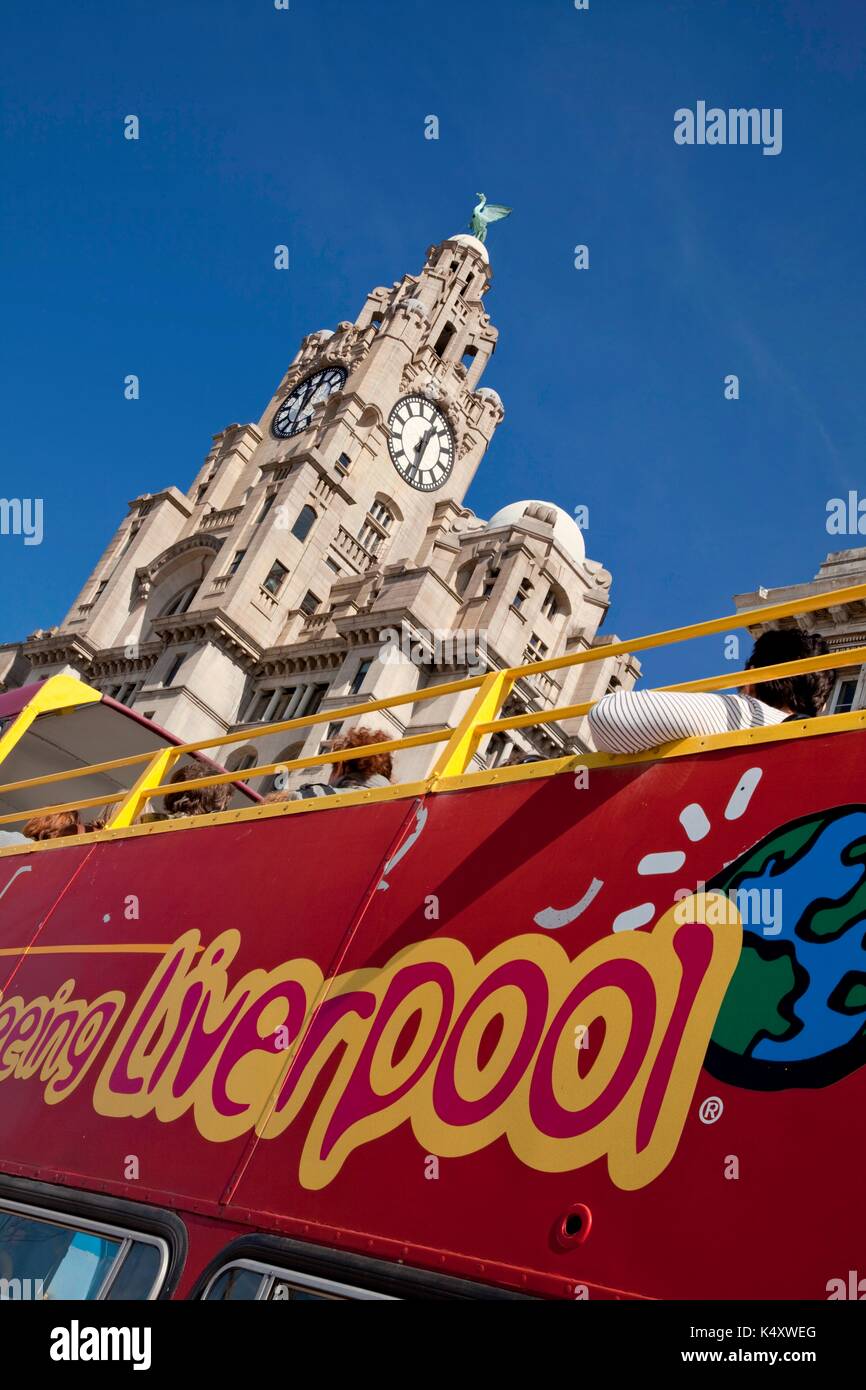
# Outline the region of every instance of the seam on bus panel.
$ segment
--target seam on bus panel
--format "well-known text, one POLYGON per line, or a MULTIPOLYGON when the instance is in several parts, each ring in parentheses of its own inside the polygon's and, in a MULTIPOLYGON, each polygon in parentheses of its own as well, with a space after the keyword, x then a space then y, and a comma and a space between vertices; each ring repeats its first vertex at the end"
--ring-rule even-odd
POLYGON ((29 958, 31 951, 47 927, 60 904, 95 851, 98 846, 94 845, 87 849, 80 862, 65 883, 54 900, 49 906, 45 914, 34 933, 2 987, 6 994, 18 972, 29 958))
POLYGON ((419 797, 414 800, 377 865, 329 964, 323 968, 324 979, 318 995, 308 1011, 306 1026, 302 1028, 288 1057, 285 1069, 277 1079, 256 1123, 246 1147, 227 1182, 219 1201, 221 1206, 227 1206, 241 1182, 262 1137, 256 1130, 267 1126, 279 1096, 291 1077, 296 1061, 321 1009, 328 998, 333 983, 374 898, 386 866, 393 858, 404 842, 425 798, 419 797))

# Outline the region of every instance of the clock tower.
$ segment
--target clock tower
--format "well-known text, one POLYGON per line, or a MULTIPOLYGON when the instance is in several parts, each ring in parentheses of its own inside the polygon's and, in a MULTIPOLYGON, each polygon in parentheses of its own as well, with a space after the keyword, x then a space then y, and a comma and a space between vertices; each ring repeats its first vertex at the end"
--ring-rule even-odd
MULTIPOLYGON (((571 518, 545 503, 521 503, 505 531, 474 516, 462 500, 505 412, 498 394, 481 383, 498 338, 484 304, 492 273, 485 244, 465 233, 430 247, 422 270, 371 292, 356 319, 306 335, 256 424, 230 426, 219 434, 187 493, 173 487, 137 498, 60 628, 34 634, 24 646, 34 678, 69 669, 188 740, 251 726, 250 747, 233 752, 228 765, 317 751, 324 729, 304 730, 302 743, 282 748, 278 734, 253 741, 256 725, 388 696, 466 673, 457 660, 438 672, 423 664, 395 663, 384 657, 382 632, 406 625, 414 633, 483 633, 484 661, 493 668, 591 643, 606 608, 609 574, 584 556, 581 534, 571 518)), ((376 715, 395 734, 459 718, 460 696, 446 706, 439 700, 376 715)), ((524 698, 549 705, 579 668, 546 680, 542 695, 524 690, 524 698)), ((538 735, 554 748, 568 746, 568 736, 549 727, 538 735)))

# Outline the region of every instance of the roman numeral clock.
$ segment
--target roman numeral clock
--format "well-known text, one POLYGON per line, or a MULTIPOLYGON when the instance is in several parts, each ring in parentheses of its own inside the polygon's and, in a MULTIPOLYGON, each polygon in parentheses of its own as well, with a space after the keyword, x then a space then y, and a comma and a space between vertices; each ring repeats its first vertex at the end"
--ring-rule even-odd
POLYGON ((347 378, 347 371, 341 367, 330 366, 313 373, 298 384, 285 399, 275 415, 272 426, 273 435, 278 438, 290 438, 306 429, 310 423, 314 409, 317 405, 342 388, 347 378))
POLYGON ((421 491, 431 492, 441 487, 449 477, 453 467, 455 448, 452 430, 444 414, 428 399, 420 395, 410 394, 398 401, 389 415, 389 449, 392 461, 399 474, 409 485, 421 491))

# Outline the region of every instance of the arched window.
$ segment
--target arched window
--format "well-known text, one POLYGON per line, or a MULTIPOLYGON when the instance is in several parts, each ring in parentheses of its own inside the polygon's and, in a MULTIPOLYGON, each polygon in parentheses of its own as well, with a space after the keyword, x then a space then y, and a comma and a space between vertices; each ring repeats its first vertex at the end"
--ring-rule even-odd
POLYGON ((255 765, 259 759, 256 749, 251 747, 245 747, 233 752, 225 761, 224 765, 228 771, 241 772, 255 765))
POLYGON ((472 577, 476 567, 476 561, 472 560, 464 565, 459 569, 455 578, 454 585, 456 591, 459 595, 463 596, 472 577))
POLYGON ((317 514, 314 508, 309 505, 304 505, 299 514, 292 528, 292 535, 301 541, 305 540, 317 518, 317 514))
POLYGON ((183 613, 189 610, 200 583, 196 582, 181 589, 169 602, 160 616, 166 616, 183 613))
POLYGON ((443 329, 439 336, 434 347, 434 351, 439 358, 444 358, 446 352, 457 331, 455 325, 448 323, 443 329))
POLYGON ((396 518, 383 501, 376 499, 370 507, 367 518, 359 532, 358 538, 362 546, 371 554, 376 554, 389 534, 396 518))

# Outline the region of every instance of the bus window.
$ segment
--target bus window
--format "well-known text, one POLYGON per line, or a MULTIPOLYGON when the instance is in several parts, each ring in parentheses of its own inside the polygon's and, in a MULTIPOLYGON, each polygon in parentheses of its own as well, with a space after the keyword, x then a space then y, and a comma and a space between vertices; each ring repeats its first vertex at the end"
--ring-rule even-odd
POLYGON ((112 1301, 128 1300, 133 1301, 147 1300, 157 1283, 163 1261, 163 1253, 159 1245, 148 1242, 132 1240, 115 1276, 104 1294, 105 1299, 112 1301))
POLYGON ((263 1283, 263 1277, 260 1273, 235 1266, 230 1266, 215 1277, 204 1296, 207 1299, 212 1301, 223 1300, 240 1300, 251 1301, 259 1298, 263 1283))
POLYGON ((207 1300, 310 1301, 359 1300, 395 1301, 389 1296, 320 1277, 282 1269, 252 1260, 241 1260, 228 1265, 214 1275, 201 1297, 207 1300))
POLYGON ((151 1237, 142 1238, 117 1228, 17 1204, 2 1202, 0 1206, 0 1299, 30 1299, 60 1301, 90 1301, 111 1298, 153 1299, 168 1265, 168 1252, 164 1242, 151 1237))

